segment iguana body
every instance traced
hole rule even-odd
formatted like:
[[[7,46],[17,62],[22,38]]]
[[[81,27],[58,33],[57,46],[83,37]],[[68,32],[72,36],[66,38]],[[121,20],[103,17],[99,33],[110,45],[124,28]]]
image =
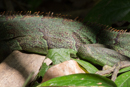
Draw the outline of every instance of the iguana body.
[[[0,39],[2,48],[3,50],[3,45],[7,47],[8,50],[23,50],[31,52],[43,54],[47,54],[48,49],[55,48],[65,48],[77,50],[81,44],[88,44],[97,42],[93,39],[97,37],[89,31],[89,29],[86,30],[86,26],[82,26],[84,25],[82,23],[74,22],[73,20],[69,20],[61,18],[36,16],[1,16],[0,19]],[[92,35],[91,36],[91,37],[88,36]]]
[[[114,59],[114,62],[113,59],[109,62],[109,59],[111,60],[110,58],[105,59],[107,61],[107,64],[112,66],[116,63],[123,60],[129,60],[130,54],[130,49],[129,45],[130,39],[129,40],[130,35],[129,33],[118,31],[119,32],[112,30],[112,28],[103,27],[99,25],[95,25],[89,24],[92,26],[86,26],[86,24],[83,24],[79,22],[68,19],[66,19],[55,17],[48,17],[27,15],[23,16],[19,15],[13,16],[5,16],[3,14],[0,18],[0,49],[2,53],[1,54],[7,53],[8,51],[19,50],[23,50],[29,52],[44,54],[46,55],[48,50],[48,49],[57,48],[62,48],[78,50],[79,48],[85,44],[91,44],[100,43],[108,46],[115,50],[114,52],[117,51],[116,56],[110,54]],[[79,51],[80,54],[85,53],[85,51],[81,49]],[[105,65],[106,63],[106,62],[104,63],[98,63],[96,64]],[[98,55],[96,56],[105,57],[101,55],[103,54],[98,54],[97,52]],[[110,52],[112,50],[108,50],[108,56]],[[97,57],[93,60],[98,60]],[[101,60],[97,61],[98,62],[102,62]],[[105,51],[103,48],[102,51]],[[92,52],[94,52],[93,49]]]

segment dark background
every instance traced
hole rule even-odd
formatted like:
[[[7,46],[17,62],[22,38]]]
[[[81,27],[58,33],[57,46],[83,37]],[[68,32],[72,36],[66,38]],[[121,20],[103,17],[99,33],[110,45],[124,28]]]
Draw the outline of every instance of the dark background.
[[[0,0],[0,12],[7,11],[31,11],[33,13],[36,11],[45,12],[43,13],[48,12],[54,12],[56,15],[56,13],[60,14],[59,13],[67,15],[71,15],[73,19],[74,18],[77,17],[77,16],[81,18],[84,18],[88,12],[92,9],[92,7],[96,5],[100,0]]]

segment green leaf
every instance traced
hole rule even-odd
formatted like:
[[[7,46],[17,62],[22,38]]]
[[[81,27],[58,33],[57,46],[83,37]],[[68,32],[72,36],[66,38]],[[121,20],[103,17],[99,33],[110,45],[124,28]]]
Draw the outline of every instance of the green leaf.
[[[130,67],[127,67],[122,69],[118,72],[120,73],[128,71],[130,71]]]
[[[54,78],[39,85],[36,87],[47,86],[98,86],[113,87],[117,87],[115,83],[112,81],[102,76],[95,74],[70,74],[72,75],[68,75]]]
[[[50,67],[45,64],[47,63],[43,63],[36,78],[36,81],[32,82],[31,86],[32,85],[31,87],[36,87],[36,86],[40,84],[37,82],[37,78],[38,80],[40,76],[41,77],[43,78],[44,74],[46,73],[49,68]]]
[[[99,70],[97,68],[90,63],[82,60],[73,59],[77,62],[90,73],[95,73]]]
[[[116,83],[118,87],[129,87],[130,85],[130,71],[125,73],[124,73],[117,77],[117,79],[115,80],[115,84]]]
[[[33,71],[28,77],[22,87],[25,87],[28,83],[32,77],[34,73]]]
[[[130,11],[130,0],[100,0],[102,1],[98,3],[88,14],[85,19],[85,21],[95,22],[108,25],[112,25],[110,24],[117,22],[115,21],[128,20],[130,21],[130,15],[129,17]]]
[[[54,65],[58,64],[71,59],[70,55],[73,54],[73,56],[76,56],[77,51],[71,49],[67,49],[61,48],[59,49],[50,49],[48,52],[47,57],[51,59]]]
[[[49,68],[50,67],[45,64],[47,63],[43,63],[38,74],[39,78],[41,75],[43,77],[46,72]]]

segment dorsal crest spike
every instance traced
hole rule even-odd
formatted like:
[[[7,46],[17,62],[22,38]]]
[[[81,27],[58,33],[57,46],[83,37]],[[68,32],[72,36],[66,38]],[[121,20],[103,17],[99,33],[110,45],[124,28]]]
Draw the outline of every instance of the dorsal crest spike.
[[[37,14],[38,16],[40,13],[40,11],[38,11]]]
[[[123,29],[119,30],[117,28],[116,32],[119,32],[121,34],[126,32],[127,30],[128,29],[124,30]]]
[[[40,12],[40,15],[43,15],[44,13],[45,12]]]
[[[24,11],[23,14],[26,14],[28,12]]]
[[[117,32],[117,29],[111,27],[111,31],[110,29],[111,33],[112,31]]]
[[[117,32],[121,31],[119,30],[115,31]]]
[[[20,11],[19,15],[22,15],[23,11]]]
[[[111,30],[112,28],[113,27],[109,27],[108,30]]]
[[[76,21],[79,17],[78,16],[73,20]]]
[[[66,15],[63,15],[59,16],[65,18]]]
[[[61,13],[60,14],[56,14],[57,17],[60,17]]]
[[[31,11],[27,11],[30,13],[31,13]]]
[[[33,15],[39,15],[40,11],[36,12],[34,12]]]
[[[31,15],[31,11],[27,11],[26,14],[27,15]]]
[[[3,15],[3,16],[17,17],[17,16],[22,16],[23,20],[24,18],[36,16],[35,17],[39,17],[42,16],[43,18],[42,19],[44,19],[44,17],[48,17],[48,18],[51,18],[52,17],[53,18],[54,15],[55,18],[59,17],[60,18],[66,19],[70,21],[71,20],[71,21],[73,20],[73,21],[82,22],[83,19],[79,19],[78,15],[75,19],[72,19],[70,18],[71,15],[68,14],[63,15],[60,13],[59,14],[54,14],[54,12],[50,12],[50,11],[48,13],[47,12],[45,14],[43,14],[44,12],[40,12],[40,11],[34,12],[32,13],[31,11],[17,11],[17,12],[12,12],[11,10],[10,12],[6,12],[6,11],[0,13],[1,16]],[[3,14],[1,15],[1,14]],[[18,15],[16,16],[16,15]],[[45,15],[45,16],[44,16]]]
[[[117,29],[112,30],[116,32],[117,32]]]
[[[52,12],[51,15],[52,18],[54,13],[54,12]]]
[[[124,31],[127,32],[127,29]]]
[[[81,18],[77,20],[80,22],[83,22],[83,19]]]
[[[51,14],[50,10],[47,14],[46,12],[47,16],[50,16],[50,12]]]
[[[120,30],[119,33],[122,34],[123,32],[123,30]]]

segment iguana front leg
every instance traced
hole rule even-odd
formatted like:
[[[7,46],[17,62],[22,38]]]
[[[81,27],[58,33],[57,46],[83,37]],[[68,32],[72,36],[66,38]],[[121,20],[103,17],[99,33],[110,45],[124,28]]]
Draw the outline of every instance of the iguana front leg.
[[[112,78],[113,82],[115,80],[118,72],[120,68],[121,68],[125,67],[130,66],[130,59],[128,57],[124,56],[121,54],[111,49],[107,48],[103,45],[97,44],[90,44],[86,45],[82,45],[79,49],[77,55],[81,58],[94,63],[102,66],[107,65],[111,66],[113,67],[107,70],[97,72],[97,74],[103,75],[109,73],[113,72],[114,71]]]

